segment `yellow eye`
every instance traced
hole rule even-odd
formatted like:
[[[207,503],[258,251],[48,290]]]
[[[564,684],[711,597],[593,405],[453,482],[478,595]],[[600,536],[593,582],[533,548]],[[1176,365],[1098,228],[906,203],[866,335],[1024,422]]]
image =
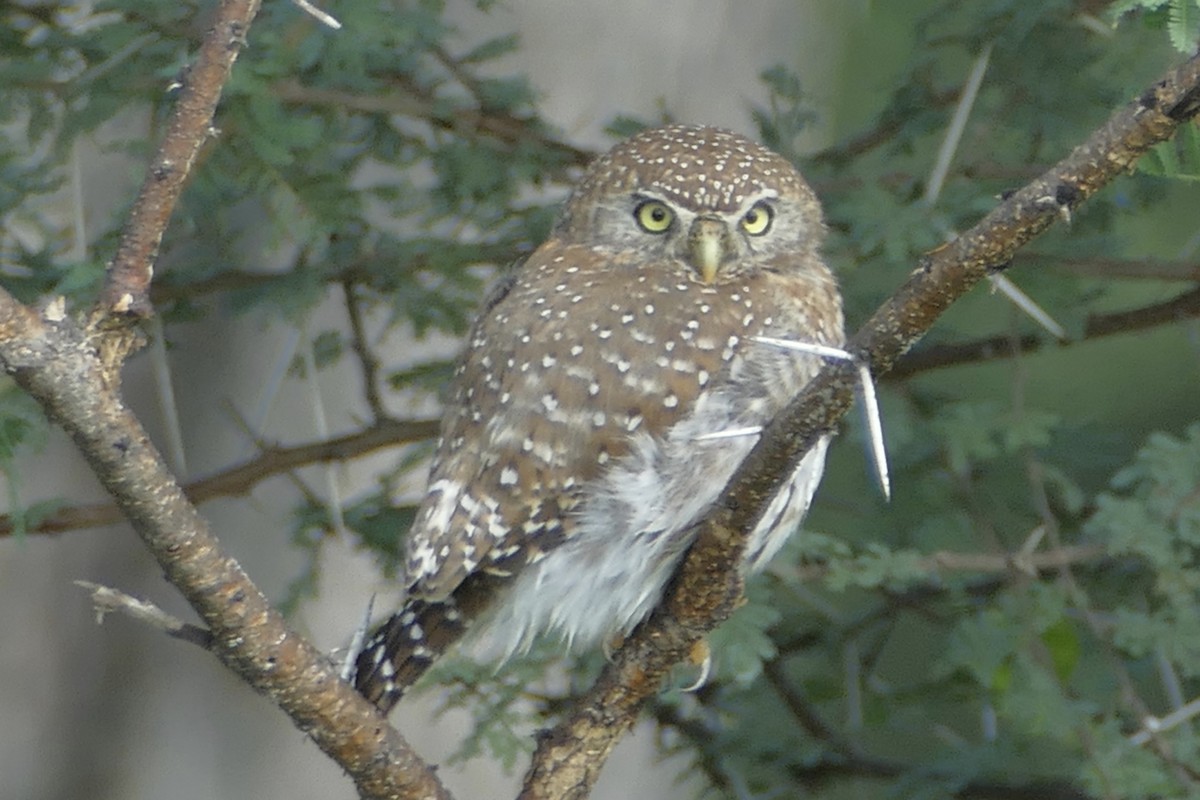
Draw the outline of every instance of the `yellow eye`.
[[[662,202],[654,200],[649,200],[638,205],[634,212],[635,219],[643,230],[656,234],[665,232],[672,226],[675,216],[671,209]]]
[[[752,207],[743,217],[740,224],[743,230],[748,234],[754,236],[759,236],[764,234],[770,229],[774,214],[771,206],[764,202],[759,202]]]

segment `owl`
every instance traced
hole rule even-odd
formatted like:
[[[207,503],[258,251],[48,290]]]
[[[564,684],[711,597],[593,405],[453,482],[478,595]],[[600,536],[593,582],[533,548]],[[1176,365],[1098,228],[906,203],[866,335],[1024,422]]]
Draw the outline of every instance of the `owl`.
[[[551,634],[575,649],[593,647],[628,633],[655,607],[703,517],[759,437],[757,431],[816,375],[820,358],[754,341],[759,335],[839,347],[844,339],[840,292],[819,251],[824,232],[820,203],[789,161],[739,134],[710,127],[674,125],[638,132],[595,161],[581,177],[546,241],[495,288],[475,323],[453,381],[426,494],[406,540],[405,605],[375,631],[356,659],[355,684],[385,713],[429,664],[469,629],[475,654],[502,659],[529,647],[536,635]],[[757,570],[776,552],[805,515],[823,470],[827,438],[816,445],[781,488],[749,536],[744,569]]]

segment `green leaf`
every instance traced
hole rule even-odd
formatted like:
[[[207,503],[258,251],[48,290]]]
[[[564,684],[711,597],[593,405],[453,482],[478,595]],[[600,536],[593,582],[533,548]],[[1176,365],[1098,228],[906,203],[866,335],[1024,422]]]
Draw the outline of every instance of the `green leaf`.
[[[1148,175],[1187,181],[1200,181],[1200,130],[1194,122],[1180,126],[1172,140],[1157,144],[1138,161],[1138,170]]]
[[[1083,647],[1076,629],[1063,617],[1042,632],[1041,638],[1052,660],[1055,672],[1059,680],[1065,682],[1069,680],[1082,657]]]
[[[1195,0],[1170,0],[1168,33],[1173,46],[1181,53],[1190,54],[1194,52],[1196,48],[1198,34],[1200,34],[1200,4]]]

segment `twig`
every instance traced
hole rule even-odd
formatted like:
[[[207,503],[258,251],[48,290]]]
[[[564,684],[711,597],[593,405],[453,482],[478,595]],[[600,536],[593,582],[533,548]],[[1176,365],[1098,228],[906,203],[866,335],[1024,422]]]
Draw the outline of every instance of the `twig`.
[[[165,329],[161,317],[155,316],[148,323],[151,340],[150,354],[153,374],[159,406],[164,418],[166,449],[176,475],[182,478],[189,477],[184,440],[170,362],[167,350]]]
[[[368,113],[397,114],[426,120],[435,127],[461,133],[473,131],[477,134],[489,136],[508,144],[530,141],[560,154],[568,165],[584,166],[595,157],[594,153],[570,145],[538,131],[535,120],[490,114],[475,109],[447,108],[433,99],[396,86],[386,94],[358,94],[340,90],[306,86],[293,80],[276,83],[272,90],[274,95],[285,102],[341,108]]]
[[[101,624],[108,613],[119,612],[164,632],[168,635],[197,645],[206,650],[212,649],[213,640],[212,633],[204,628],[187,623],[167,613],[151,602],[138,599],[112,588],[86,581],[78,580],[74,584],[89,590],[96,613],[96,624]]]
[[[329,432],[328,419],[321,390],[313,342],[308,325],[309,320],[306,314],[301,324],[302,341],[300,345],[301,360],[304,367],[304,383],[308,391],[314,425],[320,438],[328,438]],[[326,486],[327,498],[321,505],[328,511],[335,532],[340,536],[347,534],[343,512],[343,499],[336,464],[328,462],[321,466]]]
[[[1195,262],[1154,259],[1122,259],[1085,256],[1075,257],[1054,254],[1026,253],[1024,258],[1018,260],[1018,264],[1025,260],[1034,261],[1079,275],[1107,280],[1120,279],[1200,282],[1200,263]]]
[[[643,703],[655,692],[672,665],[681,661],[699,638],[727,618],[742,596],[740,568],[746,535],[809,448],[845,414],[852,402],[857,373],[850,365],[828,364],[798,399],[773,420],[704,521],[660,608],[630,636],[592,690],[580,698],[572,713],[540,739],[522,791],[522,799],[585,797],[619,738],[631,727]],[[1060,219],[1064,208],[1074,208],[1135,163],[1151,146],[1170,137],[1180,124],[1200,111],[1200,57],[1194,57],[1169,73],[1134,102],[1118,112],[1054,168],[1001,203],[977,225],[952,242],[926,255],[919,268],[850,341],[847,350],[869,361],[875,374],[889,370],[948,306],[983,279],[1011,262],[1014,252]]]
[[[916,374],[942,368],[1012,357],[1017,354],[1034,352],[1050,344],[1062,346],[1119,334],[1133,332],[1200,316],[1200,287],[1183,293],[1167,301],[1131,310],[1092,315],[1086,321],[1082,335],[1068,342],[1052,342],[1033,334],[1018,337],[996,336],[965,342],[929,345],[906,355],[896,364],[885,380],[902,380]]]
[[[433,420],[384,420],[365,429],[326,441],[320,441],[287,447],[269,447],[254,458],[183,487],[188,499],[196,504],[223,497],[244,495],[265,479],[316,463],[350,460],[386,447],[392,447],[427,440],[436,435],[439,423]],[[27,533],[51,534],[80,529],[94,528],[119,522],[123,518],[118,506],[106,503],[63,508],[41,520],[39,524],[28,529]],[[0,537],[11,534],[14,528],[11,517],[0,514]]]
[[[379,373],[380,363],[377,355],[368,342],[354,282],[345,279],[342,284],[348,320],[350,325],[352,348],[359,361],[364,394],[369,408],[375,420],[380,421],[388,416],[379,390]]]
[[[132,318],[148,317],[153,310],[149,297],[154,262],[168,222],[201,147],[213,130],[212,122],[221,91],[244,44],[246,33],[259,8],[259,0],[222,0],[213,25],[198,51],[197,57],[181,79],[178,100],[167,123],[166,134],[155,155],[120,237],[116,252],[108,268],[104,289],[93,312],[93,318],[101,319],[114,315]]]
[[[861,755],[851,750],[788,767],[790,780],[816,796],[824,786],[840,779],[857,782],[859,796],[868,796],[861,780],[892,781],[912,773],[914,765]],[[980,777],[970,778],[960,772],[943,773],[935,768],[925,773],[934,779],[943,777],[957,787],[950,796],[967,800],[1098,800],[1067,781],[1051,779],[1029,779],[1021,781],[1013,776],[1005,776],[1005,782]],[[672,727],[685,738],[699,755],[699,767],[713,786],[735,797],[750,796],[735,792],[738,776],[727,770],[723,759],[727,754],[719,749],[712,731],[699,721],[682,715],[677,707],[655,702],[651,709],[659,725]]]
[[[270,273],[252,272],[230,269],[199,280],[184,279],[177,283],[170,282],[178,276],[169,274],[152,287],[152,298],[156,305],[181,300],[193,301],[213,293],[244,290],[270,290],[273,284],[282,284],[293,278],[296,271],[305,269],[308,265],[302,260],[283,271]],[[504,265],[510,263],[515,255],[528,248],[530,243],[521,240],[503,239],[494,241],[457,245],[459,253],[469,254],[469,258],[458,258],[459,267]],[[377,278],[365,264],[357,260],[338,269],[326,271],[328,264],[322,265],[320,279],[327,284],[351,282],[368,285]],[[426,254],[414,254],[402,264],[396,264],[395,269],[408,275],[413,275],[432,269],[430,256]],[[439,242],[442,254],[453,259],[458,254],[446,251],[457,246],[444,242]]]
[[[926,87],[917,87],[926,91],[919,99],[909,99],[903,104],[897,103],[883,113],[875,127],[865,131],[850,139],[815,154],[807,160],[814,162],[840,165],[851,161],[893,140],[910,116],[906,108],[913,104],[920,108],[930,110],[945,107],[955,102],[962,95],[962,86],[936,92]]]
[[[860,759],[865,756],[856,743],[847,739],[824,719],[799,692],[795,690],[783,674],[781,660],[775,659],[763,663],[764,677],[784,702],[785,706],[792,716],[809,735],[836,754],[853,759]]]

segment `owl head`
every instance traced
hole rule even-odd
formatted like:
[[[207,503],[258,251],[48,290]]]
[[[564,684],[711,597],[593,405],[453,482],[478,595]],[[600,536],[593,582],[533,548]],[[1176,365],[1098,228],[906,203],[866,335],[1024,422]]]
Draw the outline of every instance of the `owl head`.
[[[621,143],[591,164],[565,206],[555,230],[556,236],[567,243],[588,245],[611,253],[627,253],[642,262],[652,258],[685,265],[690,276],[709,284],[731,281],[748,270],[800,268],[815,256],[825,233],[819,203],[804,179],[786,159],[741,135],[717,128],[681,125],[673,125],[642,131]]]

